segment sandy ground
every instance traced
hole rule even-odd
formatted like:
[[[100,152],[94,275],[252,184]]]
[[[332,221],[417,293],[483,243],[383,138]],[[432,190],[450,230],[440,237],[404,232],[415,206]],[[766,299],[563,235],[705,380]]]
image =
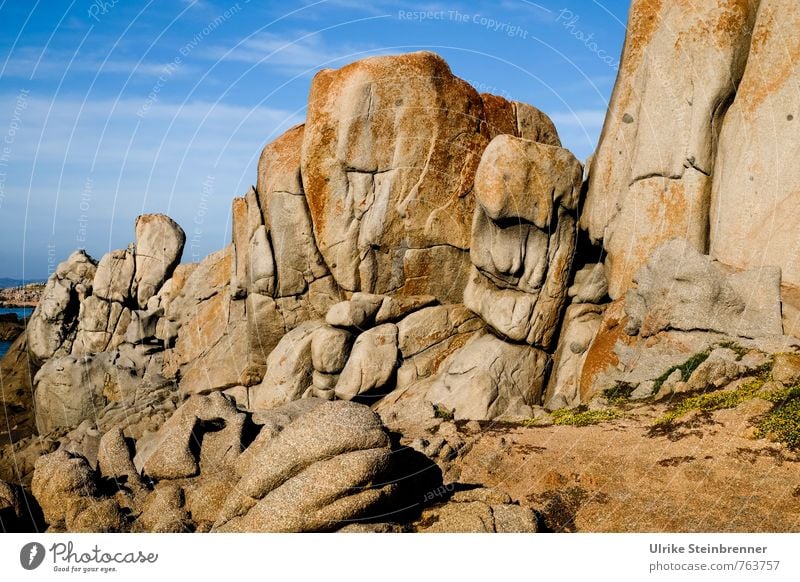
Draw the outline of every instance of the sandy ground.
[[[448,475],[465,484],[478,483],[507,492],[522,504],[537,510],[550,531],[617,532],[800,532],[800,457],[781,444],[753,438],[752,421],[769,408],[765,401],[751,400],[734,409],[686,416],[675,430],[655,435],[651,429],[654,420],[665,412],[665,405],[651,404],[629,407],[623,419],[587,427],[553,426],[540,428],[488,425],[473,435],[463,424],[460,428],[469,444],[449,468]]]

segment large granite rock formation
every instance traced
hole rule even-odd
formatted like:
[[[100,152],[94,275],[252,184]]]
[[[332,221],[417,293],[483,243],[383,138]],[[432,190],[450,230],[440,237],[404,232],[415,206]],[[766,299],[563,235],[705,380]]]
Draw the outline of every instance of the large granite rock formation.
[[[338,285],[347,291],[378,293],[432,294],[445,303],[460,302],[467,262],[474,200],[470,195],[478,163],[491,135],[503,130],[559,145],[551,121],[531,108],[492,99],[489,120],[482,99],[470,85],[454,76],[445,62],[435,54],[422,52],[393,57],[371,57],[335,71],[327,70],[318,73],[312,83],[301,163],[302,178],[319,248]],[[450,279],[437,276],[442,271],[452,274]]]
[[[600,141],[589,171],[589,186],[581,224],[595,242],[602,242],[609,255],[606,261],[611,299],[620,298],[631,285],[634,274],[659,244],[674,237],[685,237],[699,252],[707,252],[709,210],[717,140],[722,121],[744,71],[757,2],[749,0],[711,0],[706,2],[634,0],[631,5],[628,30],[619,73]]]
[[[721,262],[742,269],[773,265],[781,267],[785,302],[784,313],[786,326],[795,334],[800,330],[800,249],[795,231],[796,208],[800,191],[800,170],[796,161],[800,152],[797,124],[800,119],[796,86],[800,80],[800,41],[796,33],[800,20],[796,4],[788,0],[761,0],[745,71],[734,100],[722,124],[711,198],[710,253]]]

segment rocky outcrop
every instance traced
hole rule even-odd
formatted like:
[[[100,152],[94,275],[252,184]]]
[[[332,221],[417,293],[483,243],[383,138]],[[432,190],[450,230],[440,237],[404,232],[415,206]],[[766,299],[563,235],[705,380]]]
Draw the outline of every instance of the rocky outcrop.
[[[662,374],[673,371],[698,354],[708,355],[716,346],[737,345],[774,353],[788,349],[796,342],[782,335],[779,269],[767,267],[745,271],[728,273],[724,266],[697,252],[687,240],[673,239],[661,245],[636,275],[636,285],[626,296],[606,308],[599,329],[586,353],[580,373],[580,401],[587,402],[594,396],[621,383],[634,389],[643,386],[637,396],[651,396],[667,378]],[[703,382],[696,379],[695,384],[699,387]],[[761,363],[756,362],[750,367],[755,368]]]
[[[551,344],[565,299],[575,245],[575,212],[581,185],[582,167],[572,154],[564,149],[504,135],[496,137],[484,152],[476,177],[475,190],[477,204],[472,229],[471,261],[474,266],[464,296],[465,305],[480,316],[499,336],[547,349]]]
[[[396,486],[381,479],[388,474],[392,456],[388,438],[377,416],[366,407],[344,402],[322,404],[293,422],[270,443],[261,450],[223,505],[214,527],[214,531],[270,531],[274,532],[317,531],[341,527],[348,521],[366,514],[389,497]]]
[[[64,262],[60,264],[45,286],[40,302],[31,317],[27,330],[29,353],[40,363],[52,357],[66,355],[71,352],[75,332],[77,328],[80,305],[91,294],[93,281],[97,268],[96,262],[83,251],[76,251]]]
[[[709,210],[718,136],[724,115],[744,71],[757,3],[749,0],[715,0],[699,3],[634,0],[630,9],[629,24],[620,69],[601,138],[590,168],[588,191],[581,224],[595,242],[601,241],[609,256],[606,261],[611,299],[620,298],[631,286],[634,274],[660,244],[674,237],[684,237],[698,252],[707,252],[709,229]]]
[[[200,530],[264,532],[337,530],[353,520],[363,521],[378,518],[400,486],[389,476],[395,452],[377,416],[365,406],[352,403],[309,400],[302,407],[295,403],[256,417],[240,411],[221,392],[206,396],[192,396],[157,432],[143,435],[134,445],[137,458],[131,459],[131,445],[120,430],[109,430],[100,441],[95,470],[85,457],[62,449],[38,459],[31,487],[51,531],[148,531],[171,532]],[[123,486],[108,489],[109,480]]]
[[[451,282],[436,275],[440,268],[456,277],[466,271],[474,202],[470,194],[479,159],[490,138],[483,99],[465,82],[453,76],[446,63],[435,54],[423,52],[393,57],[368,58],[335,71],[327,70],[318,73],[312,82],[301,162],[303,184],[312,217],[317,244],[338,285],[347,291],[378,293],[432,294],[445,303],[459,302],[464,289],[458,280]],[[558,141],[551,123],[545,117],[507,103],[492,107],[491,130],[511,130],[544,140]]]
[[[789,0],[761,0],[745,71],[734,100],[722,124],[711,198],[710,253],[716,259],[741,270],[770,265],[780,266],[784,285],[785,323],[795,336],[800,330],[800,302],[796,290],[800,285],[800,271],[794,218],[800,190],[800,171],[795,161],[800,153],[800,144],[796,125],[800,119],[797,103],[797,84],[800,77],[800,41],[795,33],[800,22],[796,5]]]
[[[135,273],[134,280],[136,284],[136,297],[139,309],[143,309],[171,275],[176,265],[180,262],[185,242],[185,234],[178,224],[165,215],[155,214],[146,214],[138,217],[136,221]]]
[[[625,299],[625,310],[629,320],[626,330],[629,334],[647,337],[664,330],[709,331],[740,337],[756,337],[782,334],[780,290],[780,270],[776,267],[767,267],[727,274],[707,257],[700,254],[684,239],[672,239],[656,249],[645,266],[640,269],[635,278],[636,288],[628,292]]]
[[[536,516],[532,510],[515,504],[507,494],[491,489],[478,488],[455,492],[446,503],[425,510],[414,528],[416,532],[433,533],[536,533],[538,529]]]

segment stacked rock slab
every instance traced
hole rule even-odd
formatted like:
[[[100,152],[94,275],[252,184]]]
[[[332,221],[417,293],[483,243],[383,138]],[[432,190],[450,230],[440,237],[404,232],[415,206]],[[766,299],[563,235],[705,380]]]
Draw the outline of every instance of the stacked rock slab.
[[[784,316],[787,332],[797,336],[800,331],[800,244],[796,231],[797,204],[800,199],[800,167],[797,162],[800,151],[797,125],[800,121],[797,86],[800,81],[800,40],[796,34],[800,21],[796,3],[789,0],[761,0],[745,71],[734,101],[725,118],[721,131],[712,193],[710,247],[711,256],[742,270],[771,264],[781,267],[784,287]]]
[[[574,282],[568,291],[571,302],[565,311],[558,337],[557,348],[553,356],[553,365],[543,400],[544,407],[550,410],[573,407],[581,405],[580,381],[589,348],[600,328],[606,306],[602,304],[607,298],[608,289],[603,263],[595,263],[586,266],[575,273]]]
[[[495,137],[484,153],[476,177],[475,196],[478,203],[473,220],[471,258],[473,266],[464,296],[465,305],[481,316],[498,336],[544,349],[551,347],[566,295],[576,236],[576,210],[582,179],[582,166],[568,150],[506,135]]]
[[[300,125],[291,129],[263,149],[259,162],[257,185],[244,198],[235,199],[233,207],[234,267],[232,286],[235,295],[246,299],[249,374],[255,382],[263,378],[268,356],[282,336],[304,322],[323,317],[329,306],[342,299],[316,246],[311,219],[300,176],[300,156],[305,126]]]
[[[433,410],[430,405],[445,409],[457,419],[489,420],[531,418],[534,405],[540,404],[551,362],[549,354],[566,299],[576,238],[576,208],[582,180],[582,166],[566,149],[506,135],[499,135],[486,147],[476,174],[475,189],[476,206],[472,229],[471,259],[473,264],[464,298],[464,305],[478,315],[490,329],[463,336],[465,344],[436,365],[436,373],[407,386],[402,386],[377,408],[387,421],[394,423],[414,415],[423,418]]]
[[[588,192],[581,223],[595,243],[601,241],[608,254],[606,262],[611,299],[619,299],[630,286],[635,272],[661,243],[675,237],[685,237],[699,252],[707,252],[709,209],[717,139],[725,112],[743,73],[757,5],[756,0],[714,0],[706,2],[633,0],[619,74],[600,141],[590,169]],[[741,149],[750,140],[735,139]],[[740,174],[729,179],[741,184]]]
[[[364,405],[309,399],[258,415],[241,412],[225,395],[191,396],[157,432],[146,434],[133,443],[118,429],[108,430],[99,442],[94,463],[79,453],[61,449],[38,458],[32,481],[33,494],[41,507],[50,532],[140,532],[227,531],[250,532],[291,532],[337,530],[354,521],[375,520],[382,510],[398,510],[386,505],[400,486],[390,477],[394,452],[390,440],[378,417]],[[6,490],[0,487],[0,496],[11,497]],[[131,459],[131,447],[137,454]]]

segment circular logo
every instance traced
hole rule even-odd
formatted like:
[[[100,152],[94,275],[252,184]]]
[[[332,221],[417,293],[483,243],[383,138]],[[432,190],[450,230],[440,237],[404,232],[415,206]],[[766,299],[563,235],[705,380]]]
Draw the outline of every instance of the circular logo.
[[[33,570],[41,565],[45,557],[45,549],[42,544],[35,542],[30,542],[23,546],[20,552],[20,562],[23,568],[27,570]]]

